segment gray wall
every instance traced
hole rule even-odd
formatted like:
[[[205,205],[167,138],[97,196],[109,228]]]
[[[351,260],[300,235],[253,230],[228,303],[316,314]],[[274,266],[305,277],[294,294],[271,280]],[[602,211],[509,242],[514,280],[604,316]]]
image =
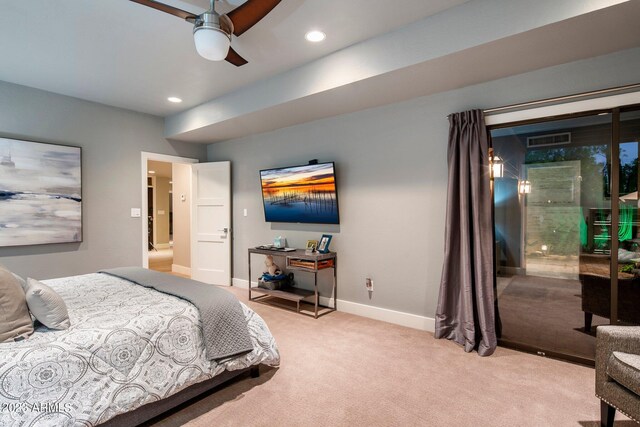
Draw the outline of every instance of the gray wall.
[[[101,268],[128,265],[141,265],[142,240],[140,218],[130,218],[130,207],[141,207],[141,151],[151,152],[203,159],[206,157],[205,146],[169,142],[163,138],[163,120],[159,118],[16,85],[0,82],[0,137],[5,137],[78,146],[82,147],[83,222],[83,242],[79,244],[64,244],[0,248],[0,262],[20,274],[40,278],[49,278],[91,272]]]
[[[487,108],[632,83],[637,83],[640,64],[640,48],[545,69],[529,73],[409,101],[321,120],[244,138],[208,145],[209,161],[232,160],[234,251],[234,277],[247,280],[247,247],[269,242],[282,233],[292,246],[302,247],[307,239],[317,238],[325,232],[335,235],[330,248],[338,252],[338,299],[432,317],[435,313],[443,257],[447,162],[446,152],[448,125],[445,116],[453,112],[476,108]],[[300,164],[314,158],[336,162],[341,222],[339,227],[266,223],[263,215],[258,173],[259,169]],[[364,284],[367,274],[374,279],[375,291],[369,296]],[[243,216],[243,208],[248,208],[248,217]]]

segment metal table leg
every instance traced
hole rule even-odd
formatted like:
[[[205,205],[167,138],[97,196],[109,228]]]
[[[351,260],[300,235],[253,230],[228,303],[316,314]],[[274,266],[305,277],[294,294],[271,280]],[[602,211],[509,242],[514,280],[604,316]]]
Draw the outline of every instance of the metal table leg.
[[[334,261],[333,272],[334,272],[333,283],[334,306],[333,308],[337,311],[337,257],[332,261]]]
[[[249,273],[248,280],[248,285],[249,301],[251,301],[251,258],[251,252],[248,252],[248,275]]]
[[[315,316],[314,316],[317,320],[318,316],[318,310],[319,298],[317,280],[317,271],[315,271],[314,274],[314,280],[315,300]]]

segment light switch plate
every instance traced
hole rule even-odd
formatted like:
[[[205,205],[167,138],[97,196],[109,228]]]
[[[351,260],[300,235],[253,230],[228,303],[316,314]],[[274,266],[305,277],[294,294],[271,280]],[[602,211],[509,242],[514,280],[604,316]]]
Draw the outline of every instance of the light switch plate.
[[[136,218],[142,217],[141,216],[141,209],[139,208],[131,208],[131,217]]]

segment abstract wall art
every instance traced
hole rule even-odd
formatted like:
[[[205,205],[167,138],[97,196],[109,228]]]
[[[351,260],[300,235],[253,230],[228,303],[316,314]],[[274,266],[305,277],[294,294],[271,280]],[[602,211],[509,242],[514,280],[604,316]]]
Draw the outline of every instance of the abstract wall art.
[[[72,242],[82,242],[81,149],[76,147],[0,138],[0,247]]]

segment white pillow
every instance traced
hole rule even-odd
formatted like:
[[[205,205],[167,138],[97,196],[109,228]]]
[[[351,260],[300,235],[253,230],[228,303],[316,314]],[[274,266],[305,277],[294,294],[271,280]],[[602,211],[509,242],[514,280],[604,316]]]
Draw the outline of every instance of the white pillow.
[[[27,278],[27,286],[26,298],[29,309],[36,319],[49,329],[56,329],[61,330],[70,328],[70,322],[67,308],[63,299],[52,289],[48,286],[32,278]]]

